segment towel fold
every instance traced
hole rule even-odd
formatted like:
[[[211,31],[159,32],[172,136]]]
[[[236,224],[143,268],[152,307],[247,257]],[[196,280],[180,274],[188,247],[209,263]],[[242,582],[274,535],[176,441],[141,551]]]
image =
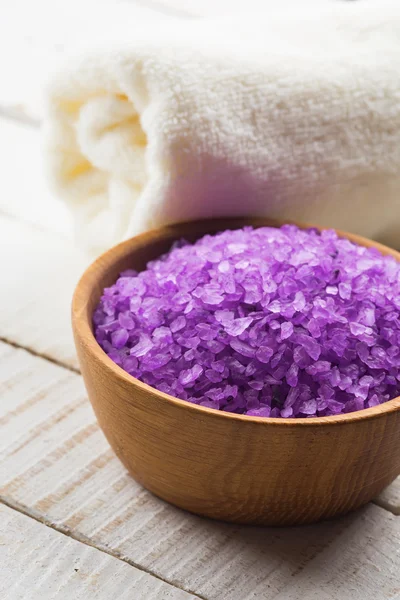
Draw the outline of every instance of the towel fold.
[[[350,230],[398,247],[400,243],[400,7],[397,2],[334,3],[308,9],[297,6],[290,10],[221,19],[184,21],[171,19],[153,26],[124,23],[118,40],[110,38],[82,50],[65,62],[52,77],[48,92],[48,107],[45,122],[47,163],[52,183],[74,212],[78,241],[97,252],[136,233],[161,224],[203,217],[235,215],[264,215],[285,219],[294,219]]]

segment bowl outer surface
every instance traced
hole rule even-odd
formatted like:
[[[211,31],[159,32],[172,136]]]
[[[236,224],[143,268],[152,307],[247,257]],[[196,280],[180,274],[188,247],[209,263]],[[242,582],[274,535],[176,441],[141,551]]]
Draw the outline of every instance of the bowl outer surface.
[[[99,423],[115,452],[134,477],[153,493],[178,506],[199,514],[235,522],[280,525],[310,522],[352,510],[373,498],[400,473],[400,398],[370,409],[335,417],[300,419],[270,419],[235,415],[201,407],[167,396],[133,378],[109,359],[94,339],[91,322],[92,314],[104,287],[114,283],[121,271],[127,268],[143,269],[149,260],[156,258],[169,249],[173,241],[183,237],[192,241],[208,233],[250,225],[259,226],[280,224],[266,219],[231,219],[180,224],[144,234],[121,244],[102,255],[84,274],[75,291],[72,312],[74,335],[83,377]],[[359,237],[338,232],[343,236],[363,245],[374,246],[400,261],[400,255],[394,251]]]

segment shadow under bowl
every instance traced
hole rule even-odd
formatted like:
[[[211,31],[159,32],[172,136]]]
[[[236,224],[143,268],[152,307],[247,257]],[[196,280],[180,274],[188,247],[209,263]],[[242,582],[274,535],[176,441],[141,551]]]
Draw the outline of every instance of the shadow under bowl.
[[[184,238],[192,242],[206,234],[246,226],[281,226],[279,222],[257,218],[242,218],[199,221],[169,226],[137,236],[107,251],[88,268],[77,285],[72,304],[72,321],[77,352],[87,391],[100,425],[114,451],[135,479],[159,497],[179,507],[198,514],[231,522],[276,525],[309,523],[353,510],[372,499],[400,473],[400,397],[363,411],[328,417],[291,419],[250,417],[206,408],[169,396],[137,380],[115,364],[98,345],[93,334],[92,315],[104,288],[114,283],[122,270],[129,268],[143,270],[148,262],[169,250],[175,240]],[[373,247],[400,260],[398,252],[355,235],[337,233],[361,245]]]

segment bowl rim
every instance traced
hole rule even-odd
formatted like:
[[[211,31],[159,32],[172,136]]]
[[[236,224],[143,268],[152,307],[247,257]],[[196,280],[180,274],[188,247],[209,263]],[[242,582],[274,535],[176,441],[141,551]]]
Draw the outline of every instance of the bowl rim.
[[[146,393],[150,393],[157,396],[168,404],[203,415],[217,418],[235,420],[239,422],[286,427],[344,425],[359,421],[365,421],[396,412],[400,409],[400,396],[373,407],[343,414],[319,417],[305,417],[293,418],[249,416],[201,406],[175,397],[160,391],[134,377],[112,361],[95,339],[87,309],[87,300],[81,289],[92,289],[96,279],[95,274],[104,262],[113,263],[128,252],[144,246],[150,241],[167,237],[181,237],[180,230],[206,226],[212,223],[215,230],[229,229],[236,226],[279,227],[285,224],[292,224],[302,228],[314,228],[320,231],[334,228],[324,227],[297,221],[245,216],[225,219],[205,219],[181,222],[156,228],[134,236],[106,250],[87,267],[76,285],[72,300],[71,312],[74,334],[78,337],[92,358],[100,362],[109,373]],[[338,236],[348,239],[359,245],[376,248],[384,255],[391,255],[400,263],[400,252],[364,237],[341,230],[335,229]],[[221,229],[214,227],[221,223]]]

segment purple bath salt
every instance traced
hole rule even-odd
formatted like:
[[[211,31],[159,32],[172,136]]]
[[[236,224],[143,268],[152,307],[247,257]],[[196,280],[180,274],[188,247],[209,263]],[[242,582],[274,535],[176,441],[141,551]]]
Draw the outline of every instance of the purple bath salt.
[[[301,230],[291,224],[279,228],[246,228],[205,236],[194,244],[178,243],[165,255],[149,263],[145,271],[138,273],[132,270],[123,272],[115,284],[105,290],[93,317],[95,337],[108,356],[134,377],[165,393],[202,406],[250,416],[291,418],[337,415],[375,406],[400,395],[400,266],[393,257],[381,255],[376,249],[361,247],[338,237],[334,231]]]

